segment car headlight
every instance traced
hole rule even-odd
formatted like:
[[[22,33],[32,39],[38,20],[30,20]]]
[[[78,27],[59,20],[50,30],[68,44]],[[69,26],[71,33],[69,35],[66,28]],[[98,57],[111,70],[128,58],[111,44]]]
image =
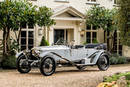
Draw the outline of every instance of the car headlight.
[[[43,50],[35,49],[36,48],[32,49],[32,55],[37,56],[35,55],[39,55],[42,51]]]

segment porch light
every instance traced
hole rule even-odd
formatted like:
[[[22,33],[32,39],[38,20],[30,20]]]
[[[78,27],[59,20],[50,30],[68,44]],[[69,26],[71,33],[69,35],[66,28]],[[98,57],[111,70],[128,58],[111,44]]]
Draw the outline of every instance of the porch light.
[[[83,37],[85,33],[85,31],[83,30],[81,30],[80,33],[81,36]]]
[[[42,29],[38,29],[38,35],[41,36],[43,32]]]

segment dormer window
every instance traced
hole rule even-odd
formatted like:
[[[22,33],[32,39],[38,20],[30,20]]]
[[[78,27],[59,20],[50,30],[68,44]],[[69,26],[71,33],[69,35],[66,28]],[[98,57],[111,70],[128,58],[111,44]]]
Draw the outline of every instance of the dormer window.
[[[54,0],[57,2],[69,2],[69,0]]]
[[[89,2],[96,2],[96,0],[86,0]]]
[[[87,0],[86,4],[91,5],[99,5],[99,3],[97,3],[97,0]]]

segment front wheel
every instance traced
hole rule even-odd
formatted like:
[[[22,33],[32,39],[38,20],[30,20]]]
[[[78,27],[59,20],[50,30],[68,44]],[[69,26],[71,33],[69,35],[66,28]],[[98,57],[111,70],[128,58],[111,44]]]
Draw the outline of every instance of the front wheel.
[[[27,73],[31,70],[31,66],[30,65],[26,59],[25,55],[22,54],[22,56],[21,54],[17,60],[16,65],[17,63],[17,70],[21,73]]]
[[[107,56],[103,55],[102,54],[98,60],[97,64],[99,69],[103,71],[106,71],[109,67],[110,66],[109,62],[109,58]]]
[[[56,67],[56,64],[54,59],[50,57],[48,57],[44,58],[41,62],[40,67],[40,71],[43,75],[48,76],[52,75],[55,71]]]

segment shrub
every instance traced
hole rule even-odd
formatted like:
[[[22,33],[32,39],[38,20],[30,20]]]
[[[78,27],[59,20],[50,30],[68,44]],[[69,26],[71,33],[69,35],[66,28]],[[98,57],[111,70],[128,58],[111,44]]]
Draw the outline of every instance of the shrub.
[[[113,54],[110,58],[110,64],[123,64],[127,63],[127,61],[126,57],[120,56],[116,54]]]
[[[93,43],[98,43],[97,39],[95,37],[92,42]]]
[[[44,36],[43,36],[41,41],[40,46],[49,46],[49,42],[47,40],[46,41]]]
[[[4,56],[2,62],[1,63],[1,67],[4,69],[15,69],[16,67],[16,59],[15,55],[12,55],[8,56]]]

